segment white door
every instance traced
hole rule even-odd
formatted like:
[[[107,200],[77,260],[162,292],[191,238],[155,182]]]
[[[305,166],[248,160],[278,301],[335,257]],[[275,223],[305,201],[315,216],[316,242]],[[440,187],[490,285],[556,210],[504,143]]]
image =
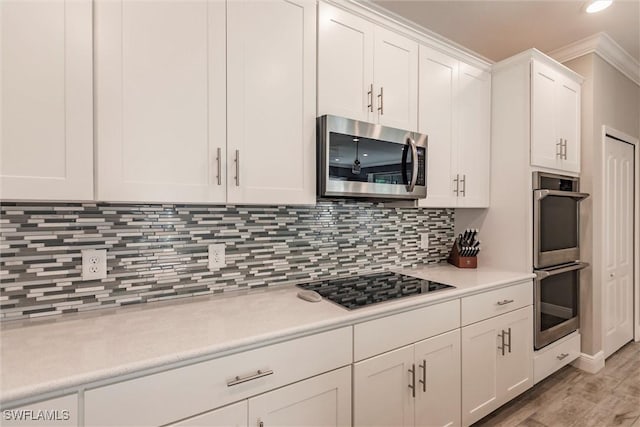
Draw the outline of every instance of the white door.
[[[458,61],[433,49],[421,45],[419,53],[419,107],[418,132],[428,134],[427,169],[427,197],[419,200],[419,205],[425,207],[456,207],[457,198],[454,192],[453,173],[457,168],[457,149],[455,145],[455,96],[457,92],[458,72]]]
[[[498,406],[498,386],[497,382],[498,370],[498,354],[499,336],[503,324],[501,316],[490,319],[461,328],[462,404],[462,425],[470,425],[491,412]]]
[[[509,345],[503,356],[501,349],[498,352],[498,378],[497,385],[499,392],[499,404],[509,401],[526,390],[533,386],[533,320],[532,307],[528,306],[500,316],[502,323],[500,327],[501,331],[510,332],[505,339]]]
[[[417,368],[417,384],[415,408],[415,425],[432,427],[441,426],[458,426],[462,423],[460,418],[461,390],[460,353],[460,331],[456,330],[426,340],[415,344],[415,361]]]
[[[174,424],[170,424],[168,427],[248,427],[248,402],[245,400],[202,414],[182,421]]]
[[[374,56],[374,113],[377,113],[377,119],[380,124],[405,130],[416,131],[418,116],[418,43],[381,27],[375,26]]]
[[[227,53],[228,175],[227,202],[232,203],[279,204],[315,204],[315,170],[316,70],[316,5],[314,1],[262,1],[249,1],[232,1],[227,4],[227,23],[228,49]]]
[[[559,76],[555,70],[535,60],[531,68],[532,77],[531,88],[531,164],[535,166],[554,168],[561,168],[560,151],[560,136],[556,134],[556,121],[557,110],[555,106],[556,87]]]
[[[413,384],[413,374],[409,371],[418,367],[414,363],[414,346],[410,345],[354,364],[354,394],[353,398],[354,426],[358,427],[369,426],[396,426],[414,426],[414,410],[415,402],[412,391],[409,386]],[[418,377],[415,381],[417,394]]]
[[[340,116],[356,120],[369,121],[376,117],[374,113],[373,95],[373,44],[374,24],[336,7],[320,2],[318,8],[318,116],[327,114]]]
[[[9,0],[0,2],[0,196],[4,199],[86,200],[93,199],[93,141],[92,2],[88,0],[68,0],[30,1]]]
[[[607,136],[605,142],[604,176],[605,200],[603,248],[604,267],[603,272],[603,293],[604,343],[605,357],[609,356],[633,338],[633,234],[634,226],[633,219],[634,187],[634,150],[632,145]]]
[[[580,171],[580,116],[581,110],[580,99],[581,85],[566,78],[559,78],[556,87],[556,136],[563,140],[562,156],[561,165],[562,170],[579,173]]]
[[[258,426],[261,422],[266,426],[333,426],[351,426],[351,367],[346,367],[311,378],[249,399],[249,425]]]
[[[226,180],[224,175],[226,134],[225,101],[225,4],[214,0],[183,1],[179,0],[156,1],[133,0],[129,1],[96,1],[95,21],[97,179],[98,199],[116,201],[195,202],[224,202]]]
[[[458,207],[489,207],[490,171],[491,77],[490,73],[464,63],[460,63],[457,103],[458,119],[458,156],[459,188]]]

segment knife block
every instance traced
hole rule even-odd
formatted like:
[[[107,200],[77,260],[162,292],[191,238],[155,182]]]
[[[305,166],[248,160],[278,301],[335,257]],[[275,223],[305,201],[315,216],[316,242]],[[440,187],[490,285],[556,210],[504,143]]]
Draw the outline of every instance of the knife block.
[[[469,257],[461,256],[458,251],[455,241],[448,257],[447,262],[459,268],[477,268],[477,256],[471,256]]]

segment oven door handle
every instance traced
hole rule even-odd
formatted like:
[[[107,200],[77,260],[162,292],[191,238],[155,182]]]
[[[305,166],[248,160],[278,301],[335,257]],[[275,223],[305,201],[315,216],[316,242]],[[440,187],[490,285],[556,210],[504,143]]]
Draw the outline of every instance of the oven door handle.
[[[587,193],[573,192],[545,189],[540,190],[535,190],[534,192],[536,200],[542,200],[548,196],[552,196],[569,197],[574,199],[578,201],[581,201],[591,196]]]
[[[545,279],[551,276],[568,272],[576,270],[580,270],[585,268],[589,266],[589,263],[583,262],[578,262],[565,267],[547,270],[533,270],[539,280]]]

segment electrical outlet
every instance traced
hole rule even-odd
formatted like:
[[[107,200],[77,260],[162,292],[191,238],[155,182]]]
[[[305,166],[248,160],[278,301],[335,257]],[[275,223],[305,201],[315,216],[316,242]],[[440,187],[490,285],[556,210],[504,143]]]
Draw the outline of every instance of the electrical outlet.
[[[209,270],[218,269],[226,266],[225,255],[225,244],[210,244],[208,247],[208,266]]]
[[[105,248],[97,250],[93,249],[88,249],[86,250],[82,250],[82,280],[87,280],[102,279],[107,277],[107,266],[106,259],[107,257]]]
[[[429,242],[428,233],[420,233],[420,247],[421,249],[428,250],[429,248]]]

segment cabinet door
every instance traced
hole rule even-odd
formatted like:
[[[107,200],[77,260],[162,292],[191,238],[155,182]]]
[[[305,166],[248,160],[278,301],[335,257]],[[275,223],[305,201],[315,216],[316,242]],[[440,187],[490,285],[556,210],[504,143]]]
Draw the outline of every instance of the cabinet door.
[[[457,105],[459,125],[458,149],[460,189],[458,200],[458,207],[489,207],[490,175],[490,151],[491,77],[490,73],[464,63],[460,63]]]
[[[457,91],[458,73],[458,60],[450,57],[426,46],[420,46],[419,79],[419,109],[418,132],[428,134],[427,169],[427,198],[419,200],[419,205],[425,207],[455,207],[457,203],[453,179],[457,166],[457,150],[454,144],[456,131],[455,126],[455,96]]]
[[[510,336],[507,341],[511,344],[503,356],[500,350],[498,354],[498,379],[497,386],[500,393],[499,404],[505,403],[533,386],[533,340],[532,336],[533,326],[532,307],[528,306],[501,316],[502,323],[500,329],[506,331],[510,330]]]
[[[383,125],[413,131],[417,131],[418,83],[418,47],[417,43],[398,34],[376,26],[375,30],[374,61],[374,113],[377,113],[378,122]]]
[[[246,400],[199,415],[168,426],[169,427],[248,427],[248,404]]]
[[[140,0],[126,1],[100,1],[95,3],[96,71],[97,163],[98,167],[97,186],[99,199],[117,201],[219,202],[225,201],[224,161],[225,154],[225,6],[223,2],[202,0],[187,1],[171,0],[159,2]]]
[[[72,0],[28,1],[9,0],[0,2],[0,91],[1,95],[0,118],[0,194],[3,199],[90,200],[93,196],[93,140],[92,33],[92,2],[88,0]]]
[[[369,121],[375,118],[373,99],[373,46],[374,24],[336,7],[319,2],[318,10],[318,116],[328,114],[346,117],[355,120]]]
[[[227,65],[228,90],[228,186],[227,201],[233,203],[292,204],[315,204],[315,114],[316,97],[315,63],[316,53],[316,6],[314,1],[255,1],[235,1],[227,3],[228,47]]]
[[[410,369],[414,369],[414,346],[410,345],[354,364],[354,394],[353,405],[355,426],[412,426],[414,422],[414,412],[415,400],[409,387],[413,383]],[[417,376],[414,383],[418,384]]]
[[[556,134],[557,111],[555,106],[556,100],[556,87],[559,77],[557,72],[550,67],[537,61],[533,61],[531,71],[532,78],[531,85],[531,164],[535,166],[554,168],[560,168],[560,136]]]
[[[456,330],[426,340],[415,344],[415,356],[417,383],[415,410],[415,426],[459,426],[461,421],[460,416],[461,393],[460,348],[460,331]]]
[[[47,426],[52,427],[61,426],[78,426],[78,396],[74,394],[35,403],[20,407],[7,409],[3,407],[1,425],[4,427],[28,427]],[[50,418],[33,419],[30,415],[42,414],[45,417]]]
[[[580,99],[581,85],[566,78],[562,78],[558,80],[556,88],[556,98],[557,136],[565,140],[566,147],[564,149],[565,155],[562,160],[562,170],[579,173],[580,171]]]
[[[463,327],[461,331],[462,337],[461,341],[462,349],[462,421],[463,425],[470,425],[491,412],[500,405],[498,403],[499,393],[497,381],[498,367],[498,346],[500,342],[499,334],[503,325],[501,316]]]
[[[351,367],[345,367],[264,394],[253,398],[249,399],[249,423],[254,426],[263,423],[267,426],[349,426],[351,422]]]

